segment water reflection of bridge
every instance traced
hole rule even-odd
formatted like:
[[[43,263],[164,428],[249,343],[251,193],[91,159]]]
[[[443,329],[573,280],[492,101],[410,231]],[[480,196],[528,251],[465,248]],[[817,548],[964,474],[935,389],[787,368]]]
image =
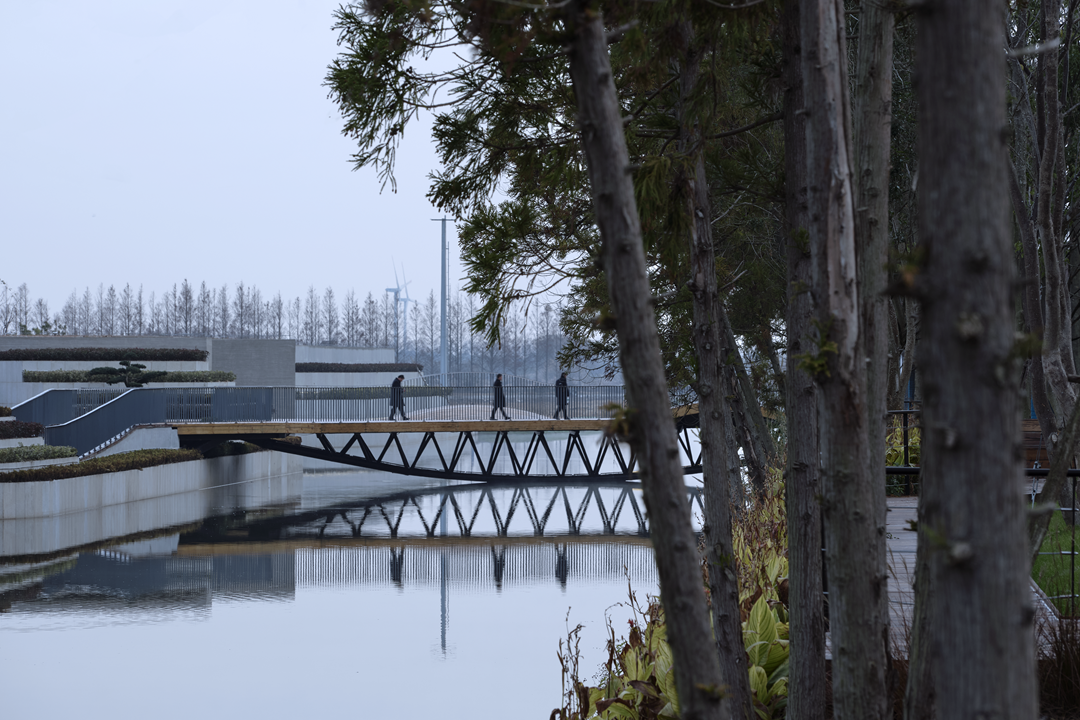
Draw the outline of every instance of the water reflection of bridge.
[[[250,532],[264,538],[305,537],[331,538],[336,537],[444,537],[455,532],[460,537],[530,535],[539,537],[552,532],[578,536],[584,533],[648,535],[648,522],[640,483],[607,482],[579,483],[571,484],[457,485],[406,491],[357,500],[261,520],[251,526]],[[703,510],[701,491],[695,487],[687,487],[687,501],[692,509]]]
[[[210,607],[215,599],[254,600],[291,600],[298,588],[350,587],[379,589],[439,586],[445,605],[450,590],[611,581],[629,574],[635,582],[656,583],[656,575],[639,482],[563,485],[456,485],[386,493],[308,509],[299,506],[212,517],[159,538],[116,538],[111,544],[45,564],[0,567],[0,609],[7,605],[11,612],[71,612],[109,615],[111,623],[125,616],[194,611]],[[700,508],[700,491],[687,487],[688,502]]]

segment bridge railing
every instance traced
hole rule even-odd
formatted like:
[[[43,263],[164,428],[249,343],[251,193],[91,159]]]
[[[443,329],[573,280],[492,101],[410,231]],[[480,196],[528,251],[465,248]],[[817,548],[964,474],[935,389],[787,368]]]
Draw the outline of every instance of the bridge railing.
[[[47,390],[13,407],[12,413],[19,421],[40,423],[47,426],[67,422],[104,404],[127,392],[128,388],[123,387],[109,388],[54,389]]]
[[[73,446],[83,455],[138,424],[232,422],[357,422],[389,419],[391,406],[391,387],[263,387],[135,388],[75,418],[77,397],[61,393],[53,396],[53,416],[72,418],[47,425],[44,438],[48,444]],[[494,388],[487,386],[467,387],[404,387],[405,416],[414,421],[473,421],[504,417],[496,409]],[[553,418],[559,401],[552,386],[511,386],[502,388],[504,412],[515,420]],[[622,406],[626,400],[622,386],[577,386],[569,388],[566,408],[569,419],[599,419],[611,416],[611,406]]]

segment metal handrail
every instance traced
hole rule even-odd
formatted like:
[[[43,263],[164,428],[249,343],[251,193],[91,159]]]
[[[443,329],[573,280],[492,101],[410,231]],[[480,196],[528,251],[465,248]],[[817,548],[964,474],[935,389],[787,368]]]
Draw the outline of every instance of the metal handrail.
[[[48,444],[73,446],[82,455],[124,433],[134,425],[221,422],[358,422],[386,419],[390,416],[392,392],[390,387],[290,387],[134,388],[86,413],[46,427],[45,439]],[[409,387],[402,388],[406,416],[416,419],[448,421],[482,420],[504,415],[495,405],[495,393],[492,387]],[[552,386],[503,386],[502,406],[508,416],[519,419],[553,418],[558,406],[558,399]],[[602,419],[610,416],[610,407],[624,405],[625,394],[623,386],[571,386],[566,403],[569,417],[577,419]],[[75,398],[69,395],[58,395],[57,403]]]

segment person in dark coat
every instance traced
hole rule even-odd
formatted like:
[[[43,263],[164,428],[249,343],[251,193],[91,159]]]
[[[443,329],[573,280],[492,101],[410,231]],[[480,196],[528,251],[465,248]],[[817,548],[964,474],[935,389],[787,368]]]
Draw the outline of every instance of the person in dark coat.
[[[557,404],[557,408],[553,418],[558,420],[561,411],[564,419],[569,419],[567,412],[567,404],[569,396],[569,391],[567,381],[567,373],[563,372],[560,377],[555,383],[555,393]]]
[[[495,420],[496,411],[501,412],[504,419],[511,419],[505,410],[505,397],[502,385],[502,374],[497,374],[496,378],[493,385],[493,408],[490,419]]]
[[[400,410],[401,415],[403,420],[409,420],[405,413],[404,394],[402,385],[402,381],[405,379],[405,375],[400,375],[391,383],[391,395],[390,420],[395,420],[396,411]]]

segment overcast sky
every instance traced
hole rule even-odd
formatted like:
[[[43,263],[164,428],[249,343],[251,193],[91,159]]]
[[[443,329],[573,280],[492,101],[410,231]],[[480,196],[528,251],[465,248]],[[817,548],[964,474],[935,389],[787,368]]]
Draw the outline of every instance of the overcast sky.
[[[55,313],[73,289],[131,283],[159,293],[184,280],[215,286],[255,283],[266,297],[280,290],[286,298],[332,285],[340,300],[351,287],[362,297],[394,285],[393,259],[405,271],[413,298],[439,291],[439,223],[425,195],[436,160],[427,127],[410,126],[398,156],[398,192],[382,191],[373,168],[354,172],[348,159],[355,147],[340,134],[342,122],[321,83],[337,50],[331,19],[337,0],[286,0],[257,3],[232,0],[103,0],[34,0],[0,5],[0,278],[14,287],[26,281],[33,297],[45,297]],[[455,235],[451,224],[451,287],[462,285]]]

